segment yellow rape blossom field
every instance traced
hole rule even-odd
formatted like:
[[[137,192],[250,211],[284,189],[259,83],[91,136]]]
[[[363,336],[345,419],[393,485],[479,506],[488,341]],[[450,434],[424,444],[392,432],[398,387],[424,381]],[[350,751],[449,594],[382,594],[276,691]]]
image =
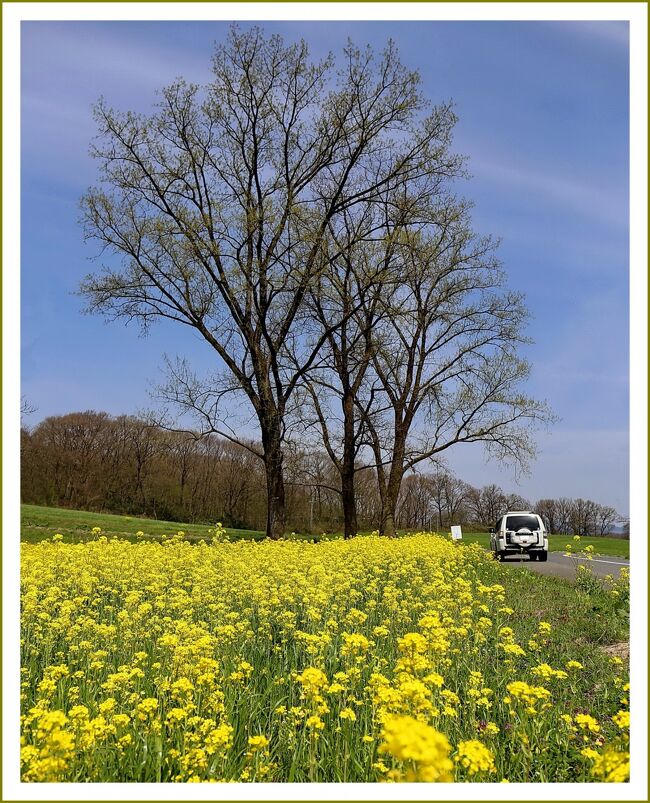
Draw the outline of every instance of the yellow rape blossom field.
[[[24,781],[217,782],[266,781],[377,782],[626,781],[629,773],[629,686],[622,661],[555,633],[557,627],[534,612],[544,607],[542,578],[500,567],[478,546],[462,546],[426,533],[391,540],[374,536],[314,544],[294,541],[228,542],[219,530],[211,543],[189,544],[179,535],[160,543],[97,539],[83,544],[67,544],[60,538],[22,546],[22,776]]]

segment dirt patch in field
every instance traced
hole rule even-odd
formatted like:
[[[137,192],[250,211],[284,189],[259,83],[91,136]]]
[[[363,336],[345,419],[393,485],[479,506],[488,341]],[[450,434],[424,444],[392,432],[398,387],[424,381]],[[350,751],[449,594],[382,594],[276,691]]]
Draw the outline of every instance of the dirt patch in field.
[[[613,644],[604,646],[600,648],[603,652],[612,657],[618,657],[625,661],[629,661],[630,647],[629,642],[620,642]]]

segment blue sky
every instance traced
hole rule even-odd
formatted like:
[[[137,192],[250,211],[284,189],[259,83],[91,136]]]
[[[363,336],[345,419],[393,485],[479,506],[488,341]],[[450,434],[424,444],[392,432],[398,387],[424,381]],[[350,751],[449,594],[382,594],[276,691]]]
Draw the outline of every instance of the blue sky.
[[[512,287],[524,292],[533,315],[528,334],[536,341],[524,353],[534,366],[528,391],[548,401],[561,420],[549,432],[538,435],[539,455],[530,475],[517,483],[509,468],[486,462],[479,447],[460,447],[448,460],[458,475],[477,486],[494,482],[534,500],[547,496],[590,497],[628,513],[628,289],[628,23],[608,22],[263,22],[265,30],[308,40],[314,57],[340,52],[349,35],[357,44],[381,47],[389,36],[397,42],[406,65],[421,72],[424,92],[435,102],[453,98],[459,119],[453,144],[466,157],[472,178],[457,189],[474,202],[474,228],[502,238],[500,253]],[[226,36],[227,22],[22,22],[21,339],[22,393],[38,408],[30,423],[49,415],[87,409],[133,413],[152,404],[147,392],[161,380],[162,353],[186,355],[208,371],[213,357],[209,350],[181,327],[160,325],[144,340],[135,328],[80,314],[84,302],[74,295],[81,277],[93,268],[94,245],[84,245],[78,220],[78,199],[96,179],[96,167],[87,151],[95,130],[90,107],[101,95],[117,108],[148,111],[158,90],[179,75],[199,83],[208,82],[212,44]]]

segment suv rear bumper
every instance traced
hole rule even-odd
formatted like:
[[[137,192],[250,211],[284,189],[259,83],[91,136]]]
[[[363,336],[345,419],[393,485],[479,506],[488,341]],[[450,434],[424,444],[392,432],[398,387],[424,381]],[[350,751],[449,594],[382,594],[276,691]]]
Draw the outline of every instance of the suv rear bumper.
[[[504,549],[499,550],[505,554],[516,554],[532,552],[542,552],[546,551],[545,547],[541,545],[516,545],[518,546],[511,545],[507,545]]]

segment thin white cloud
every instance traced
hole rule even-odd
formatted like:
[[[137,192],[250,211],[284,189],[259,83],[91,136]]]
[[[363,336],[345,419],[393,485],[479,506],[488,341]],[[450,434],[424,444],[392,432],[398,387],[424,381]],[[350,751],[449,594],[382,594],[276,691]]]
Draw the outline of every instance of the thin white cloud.
[[[625,21],[605,21],[586,20],[582,21],[568,21],[562,26],[573,33],[594,40],[608,42],[621,48],[627,48],[629,45],[629,23]]]
[[[561,348],[555,348],[550,359],[536,359],[535,372],[546,379],[561,380],[565,386],[576,386],[588,379],[593,382],[607,384],[629,383],[628,360],[628,332],[627,321],[628,311],[627,300],[621,295],[613,295],[609,293],[597,293],[593,291],[583,297],[576,293],[570,320],[555,320],[554,325],[561,334]],[[545,314],[537,324],[543,326],[548,325],[548,319]]]
[[[110,80],[111,85],[125,85],[132,90],[163,86],[178,75],[182,75],[189,81],[201,82],[209,77],[210,53],[203,53],[199,56],[183,48],[173,49],[168,44],[157,46],[142,41],[135,36],[132,27],[124,28],[118,25],[108,25],[101,29],[94,25],[72,24],[28,23],[23,34],[23,63],[29,76],[31,58],[38,64],[45,60],[58,81],[63,82],[73,76],[75,84],[92,84],[97,76]],[[95,91],[103,92],[99,85]]]
[[[180,75],[192,82],[206,82],[210,76],[210,52],[193,53],[181,48],[157,47],[140,41],[131,29],[117,25],[99,26],[80,24],[27,23],[23,30],[22,53],[23,76],[22,113],[23,164],[28,172],[56,181],[59,185],[77,190],[80,184],[84,186],[94,177],[94,167],[87,157],[88,148],[95,131],[91,108],[100,96],[121,109],[142,109],[156,101],[155,92]]]
[[[599,223],[620,229],[627,229],[629,221],[627,196],[621,192],[619,188],[589,184],[569,176],[559,176],[551,173],[491,160],[471,158],[470,171],[477,177],[487,179],[495,183],[517,187],[538,198],[542,197]]]

